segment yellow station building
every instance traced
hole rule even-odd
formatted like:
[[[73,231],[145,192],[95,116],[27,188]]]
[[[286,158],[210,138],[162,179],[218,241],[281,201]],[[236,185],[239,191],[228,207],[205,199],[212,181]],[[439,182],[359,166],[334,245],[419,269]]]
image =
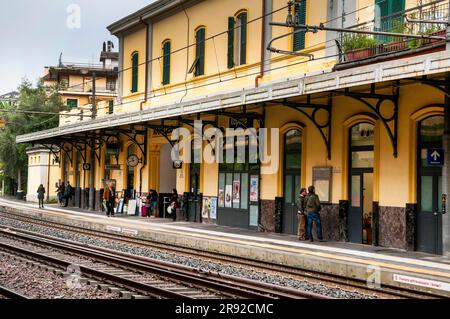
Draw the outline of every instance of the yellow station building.
[[[90,204],[101,210],[100,199],[106,180],[115,180],[121,198],[138,198],[154,188],[161,194],[160,211],[164,212],[164,199],[174,188],[184,195],[184,207],[188,220],[277,233],[295,234],[297,226],[297,209],[295,204],[300,188],[315,185],[323,203],[322,222],[326,239],[422,251],[438,254],[450,252],[450,220],[445,203],[447,166],[442,160],[447,157],[444,129],[449,88],[450,56],[445,22],[449,20],[449,1],[389,0],[352,0],[343,2],[335,0],[298,0],[287,6],[286,0],[195,0],[160,0],[108,26],[108,30],[119,39],[119,62],[118,97],[111,114],[98,112],[96,119],[62,124],[59,128],[18,137],[17,142],[37,144],[50,143],[63,149],[70,146],[71,151],[62,153],[61,171],[74,186],[77,168],[82,164],[91,164],[90,170],[84,171],[78,184],[95,191],[96,197]],[[225,133],[228,128],[255,129],[258,135],[266,128],[268,140],[262,150],[267,152],[269,161],[253,161],[248,151],[243,163],[188,163],[197,149],[206,150],[218,135],[211,136],[181,152],[182,166],[174,166],[171,154],[173,145],[179,142],[171,136],[181,128],[194,132],[195,120],[202,120],[205,132],[214,127]],[[225,148],[252,148],[251,138],[240,144],[238,138],[226,143]],[[79,156],[84,146],[87,156]],[[298,25],[309,25],[307,31]]]

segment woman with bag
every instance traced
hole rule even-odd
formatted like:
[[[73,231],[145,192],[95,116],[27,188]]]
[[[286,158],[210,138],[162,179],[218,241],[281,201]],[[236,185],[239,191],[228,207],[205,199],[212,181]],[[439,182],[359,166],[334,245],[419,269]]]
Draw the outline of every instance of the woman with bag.
[[[177,215],[177,210],[179,207],[179,201],[178,194],[176,189],[173,189],[171,199],[171,206],[168,207],[171,207],[171,212],[173,219],[173,221],[176,221]]]
[[[298,225],[297,234],[298,240],[303,241],[307,239],[306,234],[306,217],[305,212],[306,206],[306,202],[305,200],[307,195],[307,191],[305,187],[300,190],[300,196],[297,202],[298,214]]]

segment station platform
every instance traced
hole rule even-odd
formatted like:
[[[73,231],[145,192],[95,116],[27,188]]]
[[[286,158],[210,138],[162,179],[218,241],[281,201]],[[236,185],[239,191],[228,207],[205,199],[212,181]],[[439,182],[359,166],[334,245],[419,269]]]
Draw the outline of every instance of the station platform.
[[[294,236],[253,231],[214,225],[183,222],[174,222],[169,219],[150,219],[133,216],[118,215],[113,218],[109,218],[103,214],[72,208],[63,208],[56,205],[46,205],[44,209],[38,209],[37,204],[5,199],[0,199],[0,210],[36,216],[42,219],[99,230],[135,236],[167,244],[191,248],[264,262],[288,266],[308,271],[312,271],[330,275],[373,282],[392,287],[405,287],[418,291],[430,292],[446,297],[450,297],[450,256],[439,256],[416,252],[409,252],[396,249],[341,242],[301,242]]]

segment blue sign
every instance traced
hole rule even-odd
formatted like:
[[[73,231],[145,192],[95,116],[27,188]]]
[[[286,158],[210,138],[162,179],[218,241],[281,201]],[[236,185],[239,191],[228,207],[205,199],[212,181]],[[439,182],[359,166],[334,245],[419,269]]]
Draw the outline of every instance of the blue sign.
[[[427,149],[427,164],[431,166],[443,166],[444,164],[444,150],[442,149]]]

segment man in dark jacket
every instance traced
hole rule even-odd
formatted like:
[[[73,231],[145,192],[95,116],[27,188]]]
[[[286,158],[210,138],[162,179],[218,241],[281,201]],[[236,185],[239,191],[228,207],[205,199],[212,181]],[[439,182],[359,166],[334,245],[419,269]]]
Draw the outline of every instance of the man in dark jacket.
[[[312,230],[313,222],[317,223],[316,224],[317,234],[319,241],[323,241],[322,231],[321,220],[319,213],[321,209],[320,199],[315,193],[315,187],[311,185],[308,189],[308,194],[305,200],[306,204],[305,206],[307,214],[307,235],[308,239],[312,242],[313,241]]]
[[[42,184],[38,187],[37,194],[38,194],[39,208],[44,208],[44,203],[43,205],[44,198],[44,194],[47,192]]]
[[[66,184],[64,196],[65,202],[64,207],[68,207],[69,201],[69,199],[71,199],[73,194],[73,190],[72,186],[71,186],[69,181],[67,181],[67,186]]]

